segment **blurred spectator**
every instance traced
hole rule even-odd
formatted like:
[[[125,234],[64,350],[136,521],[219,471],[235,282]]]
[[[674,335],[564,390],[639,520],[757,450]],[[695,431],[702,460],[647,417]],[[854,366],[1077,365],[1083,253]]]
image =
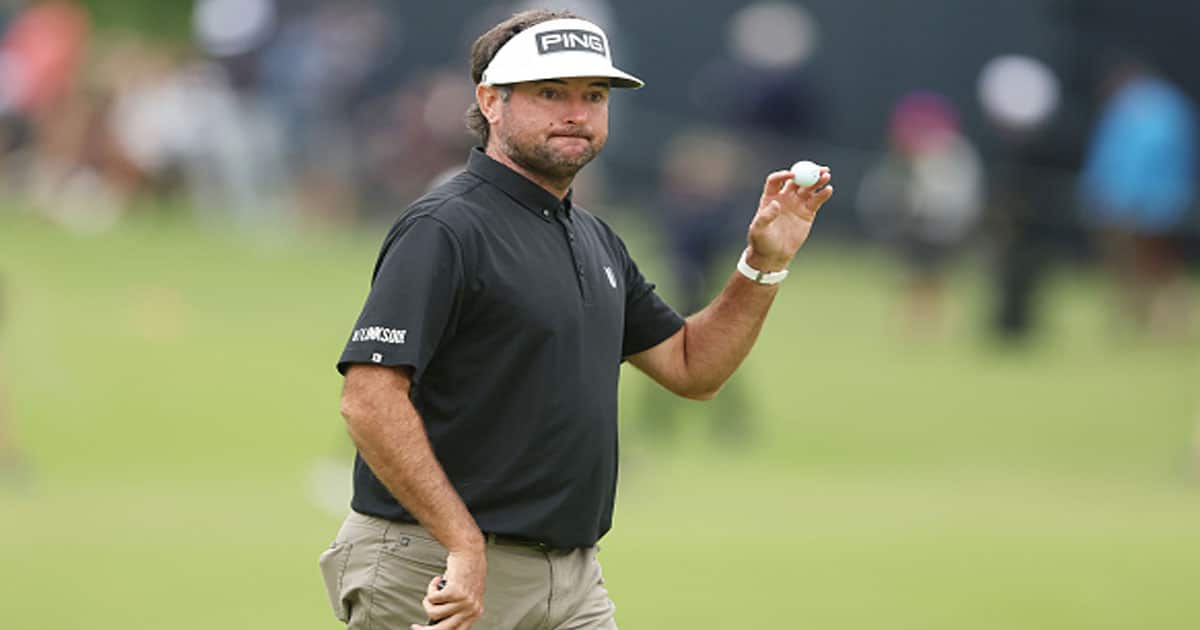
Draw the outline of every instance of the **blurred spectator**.
[[[810,63],[820,45],[820,34],[817,22],[803,6],[790,3],[767,1],[748,4],[732,15],[727,23],[726,46],[721,56],[701,66],[691,83],[691,98],[697,109],[714,121],[749,132],[747,140],[755,144],[749,155],[761,160],[761,166],[770,169],[795,161],[795,142],[813,135],[821,114]]]
[[[1103,87],[1105,99],[1100,118],[1093,133],[1080,180],[1079,193],[1086,220],[1098,233],[1103,257],[1118,286],[1121,310],[1139,329],[1156,334],[1180,336],[1189,328],[1190,295],[1184,278],[1177,239],[1187,212],[1196,201],[1196,113],[1194,105],[1174,84],[1135,61],[1123,61],[1112,70]]]
[[[242,226],[261,225],[278,218],[278,198],[282,188],[280,133],[277,125],[257,100],[242,98],[234,91],[230,77],[220,65],[175,54],[160,47],[130,39],[104,57],[98,69],[98,81],[112,91],[112,103],[105,116],[105,125],[115,144],[134,171],[122,189],[127,199],[140,194],[182,193],[201,218],[226,213]]]
[[[96,172],[85,164],[95,149],[96,109],[82,92],[80,80],[92,26],[88,14],[73,2],[52,0],[29,3],[14,16],[0,43],[0,109],[5,117],[6,148],[19,151],[6,156],[6,166],[15,183],[32,194],[38,207],[54,218],[70,225],[99,216],[101,225],[109,223],[108,207],[103,205]],[[95,197],[98,205],[95,211],[73,202],[83,197]]]
[[[696,103],[724,122],[747,126],[769,133],[801,134],[810,130],[815,114],[814,92],[808,84],[806,69],[820,42],[816,22],[802,6],[777,2],[756,2],[739,9],[729,20],[725,54],[699,71],[693,83],[693,97]]]
[[[957,112],[944,97],[930,92],[914,92],[902,98],[894,108],[890,121],[888,150],[883,159],[868,171],[858,190],[857,205],[868,231],[896,248],[911,269],[904,305],[904,320],[910,333],[922,334],[942,332],[945,266],[955,250],[965,242],[981,216],[983,192],[981,162],[973,145],[960,133]]]
[[[1068,171],[1075,157],[1070,140],[1064,140],[1064,127],[1068,125],[1061,115],[1060,82],[1055,73],[1043,62],[1024,55],[1002,55],[991,60],[982,68],[977,85],[980,106],[995,137],[994,158],[988,166],[989,189],[989,224],[987,232],[995,247],[995,298],[992,326],[1003,340],[1013,341],[1026,339],[1035,327],[1036,297],[1040,281],[1050,266],[1054,231],[1066,219],[1062,211],[1071,201],[1063,196]]]
[[[352,218],[359,204],[358,176],[365,168],[358,145],[377,141],[377,128],[356,129],[363,114],[363,103],[377,90],[369,84],[379,79],[378,69],[391,60],[398,27],[376,3],[369,0],[355,0],[344,2],[319,4],[283,17],[277,37],[267,46],[261,61],[262,91],[282,121],[286,146],[288,177],[295,185],[295,205],[304,215],[328,220]]]
[[[16,16],[8,28],[0,48],[0,57],[3,61],[3,73],[0,88],[3,92],[2,101],[5,108],[15,110],[36,118],[51,114],[74,87],[86,48],[90,30],[90,21],[86,13],[73,2],[50,0],[43,2],[33,2]]]
[[[687,129],[672,139],[667,146],[661,169],[660,210],[662,233],[667,244],[682,309],[685,313],[695,313],[708,304],[715,268],[726,269],[729,255],[736,257],[744,244],[745,210],[742,206],[745,191],[738,184],[747,180],[743,175],[749,151],[730,134],[712,130]]]
[[[419,197],[438,176],[455,167],[462,165],[462,157],[475,142],[464,125],[463,114],[475,96],[471,85],[460,70],[443,67],[418,76],[365,111],[361,120],[363,127],[359,150],[369,192],[375,199],[371,205],[390,215],[403,200]]]
[[[749,149],[732,135],[714,130],[693,128],[682,131],[668,143],[661,169],[660,209],[661,233],[666,242],[677,301],[684,314],[696,313],[706,306],[716,284],[727,281],[731,261],[736,261],[745,245],[746,200],[754,200],[754,192],[743,190],[741,182],[752,181],[746,172]],[[691,408],[697,415],[708,413],[713,437],[723,440],[745,441],[751,437],[751,413],[739,379],[735,374],[712,404],[703,407],[689,404],[656,388],[650,388],[645,396],[643,430],[654,439],[669,438],[675,434],[675,417],[682,408]]]

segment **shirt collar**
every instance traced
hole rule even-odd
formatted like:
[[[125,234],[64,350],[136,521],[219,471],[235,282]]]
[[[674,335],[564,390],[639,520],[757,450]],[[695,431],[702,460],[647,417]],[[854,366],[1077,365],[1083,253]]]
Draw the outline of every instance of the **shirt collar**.
[[[561,212],[569,217],[572,207],[572,190],[568,191],[564,199],[560,201],[557,197],[524,176],[487,155],[481,147],[475,146],[468,156],[467,170],[497,187],[532,212],[548,220],[553,213]]]

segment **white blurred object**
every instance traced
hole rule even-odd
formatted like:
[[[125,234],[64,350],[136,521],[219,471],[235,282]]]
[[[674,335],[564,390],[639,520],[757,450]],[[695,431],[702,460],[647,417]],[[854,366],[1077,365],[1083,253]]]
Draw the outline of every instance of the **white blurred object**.
[[[276,12],[273,0],[197,0],[193,17],[193,31],[202,48],[207,52],[218,57],[239,55],[253,50],[260,46],[268,39],[275,24]]]
[[[349,509],[353,491],[353,466],[343,461],[325,457],[315,460],[310,466],[308,483],[309,497],[312,504],[327,514],[337,518],[344,517]]]
[[[115,140],[132,162],[149,174],[158,174],[169,167],[181,168],[192,205],[201,212],[221,211],[231,213],[244,224],[268,223],[278,218],[277,198],[282,187],[282,152],[283,134],[278,120],[258,100],[234,92],[225,73],[217,64],[203,63],[176,69],[163,76],[138,82],[118,93],[107,122]]]
[[[770,69],[779,69],[801,66],[809,60],[817,48],[819,37],[818,29],[815,21],[807,10],[798,5],[779,2],[761,2],[746,6],[737,12],[731,20],[728,33],[728,45],[734,58],[748,65]]]
[[[1010,54],[996,57],[985,64],[979,75],[977,86],[978,95],[984,111],[989,117],[1004,126],[1016,129],[1028,129],[1036,127],[1048,120],[1057,110],[1060,100],[1060,83],[1054,72],[1042,61],[1023,55]]]
[[[145,172],[157,174],[189,151],[198,140],[200,125],[206,112],[202,110],[203,102],[189,77],[181,73],[162,77],[156,81],[146,81],[121,91],[115,100],[109,119],[110,128],[116,141],[132,161]]]
[[[926,240],[938,243],[955,243],[964,239],[982,216],[983,204],[982,164],[977,151],[964,137],[955,133],[942,150],[923,155],[914,160],[911,185],[908,189],[908,204]]]
[[[868,170],[858,189],[857,206],[866,228],[877,238],[886,241],[909,240],[945,246],[962,242],[979,223],[983,212],[984,186],[982,162],[977,151],[965,137],[951,131],[936,149],[903,160],[899,154],[892,154]]]
[[[93,236],[103,234],[115,227],[123,213],[124,204],[119,194],[93,169],[82,167],[61,176],[35,182],[34,199],[43,206],[46,214],[59,225],[73,233],[84,236]]]

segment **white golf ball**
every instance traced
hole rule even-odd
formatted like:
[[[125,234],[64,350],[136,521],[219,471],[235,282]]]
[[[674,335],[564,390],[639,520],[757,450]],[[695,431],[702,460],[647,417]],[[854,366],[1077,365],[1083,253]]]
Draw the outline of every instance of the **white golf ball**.
[[[810,161],[800,161],[791,166],[791,170],[795,183],[802,188],[806,188],[816,184],[821,175],[820,166]]]

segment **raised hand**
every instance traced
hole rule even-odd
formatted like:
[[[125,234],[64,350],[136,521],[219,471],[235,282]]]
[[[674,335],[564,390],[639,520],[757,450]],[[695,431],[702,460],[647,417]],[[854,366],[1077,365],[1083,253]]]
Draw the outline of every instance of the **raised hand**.
[[[749,227],[747,262],[756,269],[767,272],[785,269],[795,254],[807,239],[819,209],[833,195],[833,186],[829,185],[831,174],[828,167],[821,167],[821,173],[816,183],[808,187],[800,187],[795,183],[791,172],[787,170],[773,172],[767,177],[757,212]]]

